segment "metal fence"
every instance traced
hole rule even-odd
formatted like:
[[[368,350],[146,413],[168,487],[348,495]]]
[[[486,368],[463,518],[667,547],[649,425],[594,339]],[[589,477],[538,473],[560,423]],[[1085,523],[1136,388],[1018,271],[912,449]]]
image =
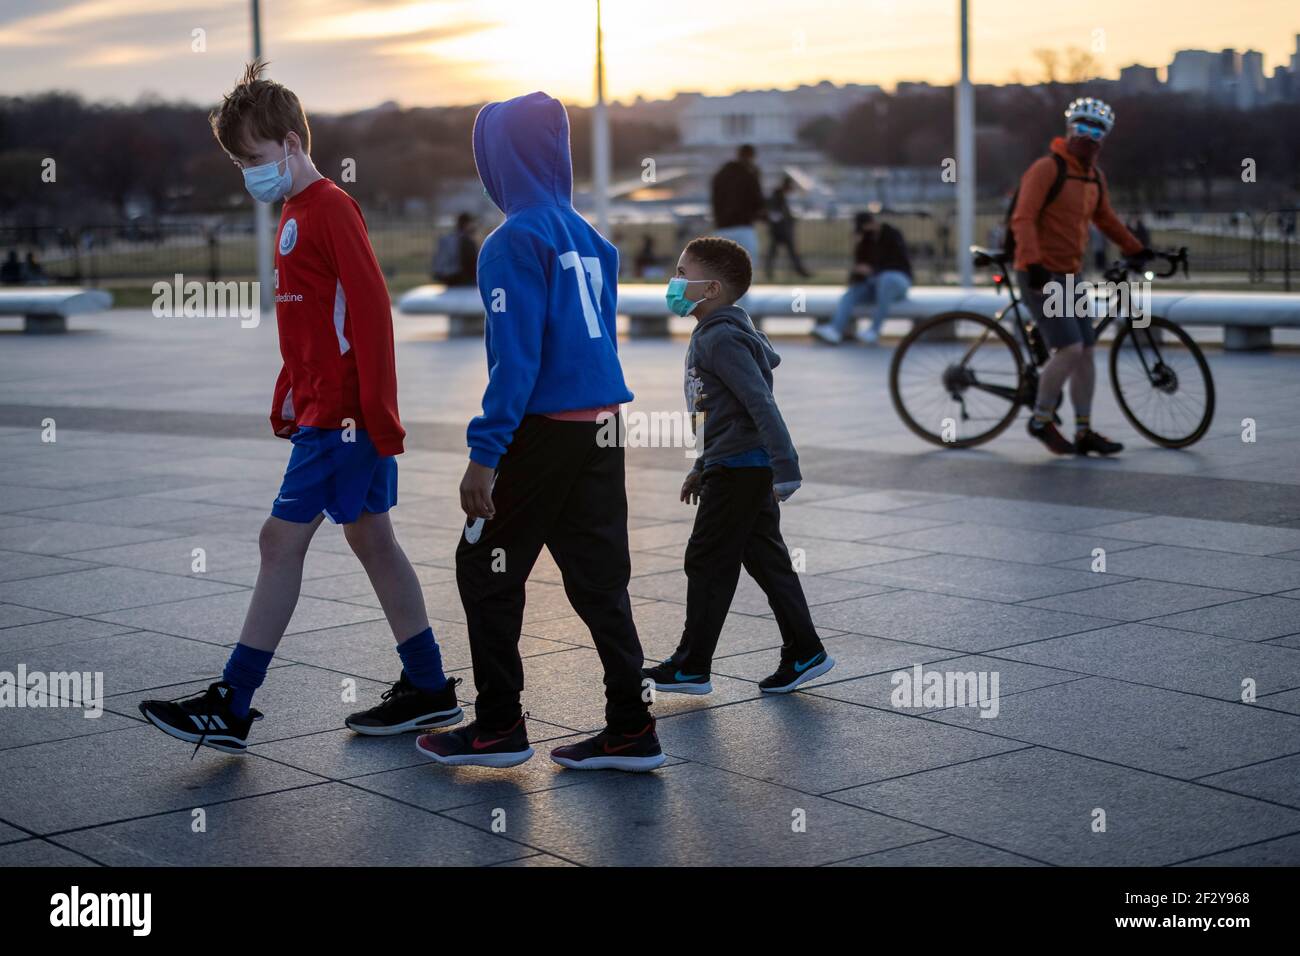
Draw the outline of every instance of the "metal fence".
[[[89,285],[150,285],[182,273],[187,279],[220,280],[255,277],[255,241],[250,218],[236,220],[81,227],[0,226],[0,264],[12,250],[20,259],[18,270],[6,266],[5,278]],[[1259,212],[1153,212],[1140,215],[1155,248],[1189,246],[1193,277],[1197,282],[1247,285],[1291,291],[1300,267],[1296,208]],[[710,231],[706,220],[615,221],[610,236],[621,249],[622,279],[656,280],[668,276],[685,241]],[[371,220],[369,233],[381,267],[396,289],[430,280],[436,240],[450,228],[449,224],[406,220]],[[951,210],[884,212],[880,217],[900,229],[906,241],[918,282],[932,284],[955,283],[955,217]],[[850,219],[804,218],[796,224],[796,247],[814,282],[843,282],[851,262],[854,238]],[[1000,245],[1004,212],[990,209],[976,217],[976,243]],[[756,282],[768,279],[767,265],[770,237],[760,225],[761,258],[755,265]],[[772,279],[789,282],[795,277],[787,253],[780,251]],[[22,262],[30,251],[39,265],[40,275],[28,275]],[[1118,252],[1112,244],[1099,257],[1113,259]],[[484,232],[496,225],[485,221]]]

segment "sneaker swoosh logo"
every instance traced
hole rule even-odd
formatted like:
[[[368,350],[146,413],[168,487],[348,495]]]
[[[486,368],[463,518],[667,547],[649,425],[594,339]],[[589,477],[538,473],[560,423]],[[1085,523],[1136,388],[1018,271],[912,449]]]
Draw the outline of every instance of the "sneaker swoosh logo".
[[[823,656],[819,653],[805,663],[801,664],[797,660],[792,664],[796,673],[802,673],[810,667]]]
[[[634,746],[636,742],[631,742],[629,743],[615,746],[611,746],[608,742],[604,744],[604,751],[608,754],[617,753],[628,749]]]
[[[488,741],[483,741],[477,737],[473,740],[472,745],[475,749],[483,749],[504,741],[508,739],[508,734],[507,736]]]
[[[705,674],[689,675],[684,674],[678,669],[675,675],[675,680],[680,681],[688,681],[701,679],[706,676]]]

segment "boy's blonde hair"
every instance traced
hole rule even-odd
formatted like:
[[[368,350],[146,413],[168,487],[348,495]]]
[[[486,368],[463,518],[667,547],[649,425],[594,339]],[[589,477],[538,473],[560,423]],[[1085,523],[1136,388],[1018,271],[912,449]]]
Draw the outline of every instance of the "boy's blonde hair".
[[[263,60],[256,60],[248,64],[240,81],[224,98],[220,106],[211,112],[209,120],[213,133],[224,150],[234,156],[245,156],[252,141],[256,139],[283,141],[289,132],[296,132],[301,139],[304,151],[311,154],[310,131],[306,115],[297,96],[281,84],[261,76],[267,65]]]

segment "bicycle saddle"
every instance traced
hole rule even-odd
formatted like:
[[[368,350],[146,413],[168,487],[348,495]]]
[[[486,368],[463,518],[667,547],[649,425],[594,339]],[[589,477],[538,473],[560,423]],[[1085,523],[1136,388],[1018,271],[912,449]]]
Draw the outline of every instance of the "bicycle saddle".
[[[970,251],[972,255],[974,264],[978,267],[984,267],[994,264],[1004,267],[1011,258],[1004,251],[975,246],[971,246]]]

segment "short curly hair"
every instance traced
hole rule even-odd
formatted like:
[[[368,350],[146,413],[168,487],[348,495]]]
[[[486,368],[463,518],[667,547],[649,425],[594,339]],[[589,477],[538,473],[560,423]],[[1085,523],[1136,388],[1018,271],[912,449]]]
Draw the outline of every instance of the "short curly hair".
[[[748,253],[743,246],[733,240],[716,236],[694,238],[687,245],[684,252],[701,265],[724,285],[733,302],[743,296],[752,283],[752,264]]]
[[[259,59],[247,65],[240,81],[208,118],[215,137],[226,152],[235,156],[246,156],[250,143],[257,138],[282,142],[290,131],[298,133],[304,152],[311,153],[311,136],[306,114],[297,96],[283,85],[262,76],[267,64]]]

